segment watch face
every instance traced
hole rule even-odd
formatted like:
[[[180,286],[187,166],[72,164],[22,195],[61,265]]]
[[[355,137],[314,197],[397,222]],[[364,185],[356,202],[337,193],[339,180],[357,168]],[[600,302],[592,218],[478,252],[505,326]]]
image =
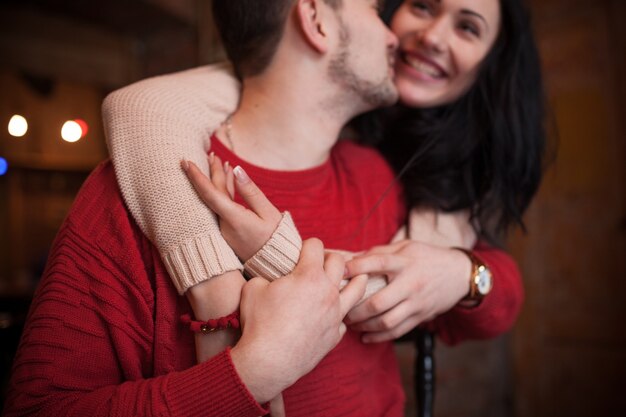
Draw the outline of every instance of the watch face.
[[[482,295],[486,295],[490,292],[492,285],[492,275],[489,269],[483,266],[481,266],[478,271],[476,282],[478,292]]]

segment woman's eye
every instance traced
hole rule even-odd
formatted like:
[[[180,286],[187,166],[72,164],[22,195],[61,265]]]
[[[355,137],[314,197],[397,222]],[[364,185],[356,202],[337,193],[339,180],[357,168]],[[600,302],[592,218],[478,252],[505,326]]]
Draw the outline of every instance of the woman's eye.
[[[461,22],[459,25],[459,29],[471,35],[476,37],[480,37],[480,30],[474,24],[467,22]]]
[[[426,1],[411,1],[411,6],[413,10],[421,12],[429,12],[430,8]]]

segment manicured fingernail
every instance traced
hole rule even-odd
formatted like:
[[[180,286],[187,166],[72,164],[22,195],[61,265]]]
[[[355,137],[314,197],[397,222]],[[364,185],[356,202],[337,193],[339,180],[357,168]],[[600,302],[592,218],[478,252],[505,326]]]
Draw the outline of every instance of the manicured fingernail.
[[[209,157],[209,163],[213,163],[215,158],[215,156],[214,152],[210,152]]]
[[[183,159],[181,162],[181,166],[184,171],[187,172],[188,172],[189,168],[189,164],[187,160]]]
[[[238,182],[243,183],[249,182],[249,178],[247,174],[244,169],[239,166],[236,166],[233,170],[234,175]]]
[[[230,165],[228,161],[227,160],[224,164],[224,171],[227,172],[228,172],[229,168],[230,170]]]

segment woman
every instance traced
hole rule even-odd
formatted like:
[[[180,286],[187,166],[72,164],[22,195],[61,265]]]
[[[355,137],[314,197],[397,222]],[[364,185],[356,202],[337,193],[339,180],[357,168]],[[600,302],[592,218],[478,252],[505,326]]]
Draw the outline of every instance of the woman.
[[[349,263],[349,274],[378,273],[386,275],[390,284],[353,310],[349,317],[353,329],[364,332],[363,342],[377,342],[396,338],[422,323],[451,344],[465,339],[493,337],[510,328],[519,312],[523,296],[520,275],[509,256],[483,242],[497,242],[512,224],[521,224],[521,217],[537,189],[541,175],[541,161],[544,146],[542,90],[538,58],[527,16],[520,0],[408,0],[392,6],[391,28],[401,41],[396,64],[396,83],[402,103],[389,111],[367,116],[366,123],[377,126],[382,138],[378,145],[398,172],[412,211],[409,236],[411,240],[372,250]],[[191,101],[178,104],[168,101],[169,108],[147,120],[151,129],[124,122],[118,113],[106,115],[111,152],[126,201],[143,230],[157,245],[181,293],[205,279],[239,267],[237,257],[227,251],[220,268],[196,267],[203,260],[196,237],[209,235],[213,246],[230,247],[219,242],[218,228],[200,207],[196,214],[186,211],[187,230],[166,229],[171,211],[193,191],[180,180],[172,161],[150,161],[165,146],[206,169],[207,163],[196,157],[204,151],[205,138],[235,109],[237,98],[236,84],[228,73],[213,67],[210,80],[201,74],[207,88],[194,87]],[[478,293],[466,301],[471,264],[486,263],[493,274],[494,289],[483,297]],[[461,232],[469,223],[481,240],[467,257],[459,256],[459,250],[450,248],[474,239]],[[182,76],[163,77],[158,96],[181,87]],[[167,122],[168,111],[180,120],[181,111],[189,114],[188,122],[175,126]],[[133,194],[133,188],[154,193],[154,198],[141,202]],[[155,185],[150,167],[158,166],[159,177],[167,177],[169,181]],[[149,159],[132,160],[132,148],[139,148]],[[454,239],[434,226],[452,224]],[[173,204],[161,211],[164,193]],[[193,269],[204,272],[204,276],[194,276]],[[201,97],[203,90],[210,92],[209,97]],[[276,228],[276,218],[268,230]],[[202,190],[201,178],[195,184]]]
[[[399,91],[401,104],[386,113],[379,147],[397,171],[402,173],[402,180],[409,207],[429,207],[444,212],[467,210],[480,238],[493,244],[502,242],[508,228],[516,224],[522,226],[522,215],[536,191],[540,182],[545,141],[543,122],[543,93],[539,60],[527,17],[520,1],[503,0],[499,2],[500,22],[498,30],[488,17],[496,2],[430,1],[403,1],[390,23],[400,42],[395,81]],[[402,300],[397,297],[379,305],[374,314],[383,314],[378,321],[367,321],[358,329],[377,332],[376,341],[405,333],[428,316],[418,311],[416,306],[431,301],[431,315],[445,311],[445,297],[421,297],[413,295]],[[364,305],[352,318],[359,321],[367,317]],[[430,281],[432,293],[445,289],[442,283]],[[497,29],[497,37],[490,47],[485,40]],[[420,288],[420,283],[412,280],[413,288]],[[352,272],[365,272],[360,268],[354,268]],[[403,302],[413,305],[400,308]],[[482,9],[480,16],[472,13]],[[494,286],[499,283],[496,273]]]

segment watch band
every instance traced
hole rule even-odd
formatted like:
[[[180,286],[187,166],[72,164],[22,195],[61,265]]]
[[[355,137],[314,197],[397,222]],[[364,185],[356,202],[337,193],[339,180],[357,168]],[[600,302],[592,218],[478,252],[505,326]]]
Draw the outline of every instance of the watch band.
[[[463,252],[468,257],[472,265],[472,268],[470,276],[470,288],[468,294],[461,300],[466,301],[480,301],[491,291],[493,284],[493,280],[491,272],[487,266],[471,251],[467,249],[459,247],[454,247],[452,248]]]

